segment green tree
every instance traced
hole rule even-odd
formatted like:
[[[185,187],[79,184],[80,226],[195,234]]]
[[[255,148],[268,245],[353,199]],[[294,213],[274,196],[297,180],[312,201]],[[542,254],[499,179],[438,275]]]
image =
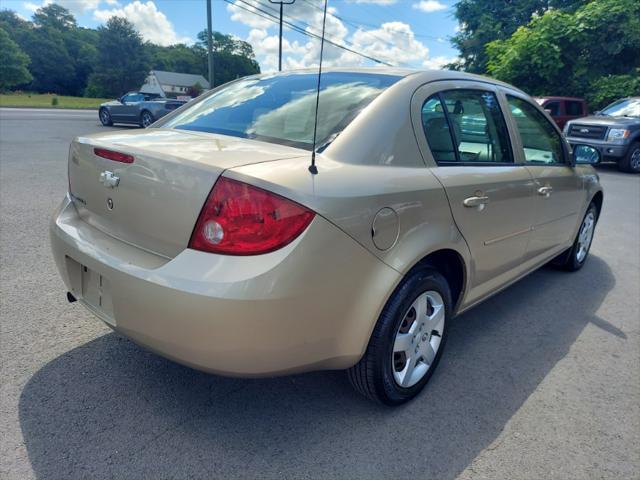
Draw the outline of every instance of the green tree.
[[[165,47],[163,47],[148,43],[146,46],[148,56],[151,60],[152,69],[184,73],[197,74],[203,75],[201,64],[201,53],[195,48],[181,44]]]
[[[23,52],[15,42],[11,40],[8,33],[4,29],[0,28],[0,49],[3,57],[0,63],[0,92],[18,85],[30,83],[32,77],[27,68],[30,61],[29,57]]]
[[[255,55],[252,47],[249,43],[238,39],[230,35],[226,35],[219,32],[213,32],[214,69],[215,83],[215,87],[240,77],[260,73],[260,68],[258,63],[255,59]],[[201,31],[198,35],[198,41],[193,48],[197,52],[200,59],[201,75],[208,77],[206,31]]]
[[[131,23],[122,17],[111,17],[105,26],[99,28],[98,63],[90,77],[87,92],[92,96],[119,96],[128,91],[140,88],[149,72],[149,62],[145,54],[145,48],[142,38]]]
[[[33,76],[33,81],[30,88],[40,92],[50,92],[62,94],[69,92],[70,84],[75,74],[74,63],[67,51],[62,33],[54,29],[43,27],[45,28],[32,29],[23,36],[21,46],[31,59],[30,71]]]
[[[33,18],[34,24],[40,27],[44,27],[53,28],[60,31],[72,29],[77,27],[76,20],[69,10],[59,5],[53,3],[40,8],[34,13]]]
[[[560,10],[549,10],[518,29],[507,40],[494,40],[486,46],[488,72],[495,77],[513,84],[534,95],[590,95],[596,99],[599,87],[611,91],[611,85],[617,81],[624,80],[627,76],[636,77],[640,66],[640,3],[635,0],[599,0],[587,4],[570,13]],[[632,88],[636,83],[632,81],[624,83]],[[636,94],[640,92],[631,91],[627,94]],[[602,80],[609,75],[613,75],[607,80]]]
[[[532,17],[544,14],[551,9],[559,9],[563,11],[570,11],[591,0],[460,0],[455,6],[455,16],[460,26],[460,31],[452,38],[452,42],[460,52],[460,60],[449,66],[456,69],[462,69],[474,73],[482,73],[486,72],[488,58],[485,49],[486,44],[495,40],[504,40],[510,37],[520,26],[525,25],[531,21]]]

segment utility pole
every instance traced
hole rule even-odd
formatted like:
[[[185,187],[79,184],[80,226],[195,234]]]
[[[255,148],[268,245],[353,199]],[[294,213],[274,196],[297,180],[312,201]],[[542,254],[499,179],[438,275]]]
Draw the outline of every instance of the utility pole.
[[[214,74],[213,51],[212,26],[212,9],[211,0],[207,0],[207,39],[208,61],[208,77],[210,88],[214,88]]]
[[[279,4],[280,8],[279,27],[279,71],[282,71],[282,49],[283,27],[283,5],[285,4],[290,5],[296,2],[293,0],[286,1],[284,0],[268,0],[273,4]]]

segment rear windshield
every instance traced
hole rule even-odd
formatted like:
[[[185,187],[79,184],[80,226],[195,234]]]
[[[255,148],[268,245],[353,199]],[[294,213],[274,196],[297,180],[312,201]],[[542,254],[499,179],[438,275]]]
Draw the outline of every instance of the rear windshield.
[[[283,75],[254,77],[233,82],[196,103],[165,123],[161,127],[216,133],[289,145],[310,150],[312,146],[317,82],[317,73],[292,73]],[[357,115],[367,105],[389,86],[398,81],[401,77],[381,74],[329,72],[322,75],[318,117],[317,146],[321,147],[335,138]]]

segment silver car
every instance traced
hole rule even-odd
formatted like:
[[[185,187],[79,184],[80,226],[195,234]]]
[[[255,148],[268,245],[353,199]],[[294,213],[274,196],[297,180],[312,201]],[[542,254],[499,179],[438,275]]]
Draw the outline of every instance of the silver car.
[[[134,124],[146,128],[165,115],[173,111],[186,103],[186,101],[163,98],[156,95],[137,92],[130,92],[113,101],[101,104],[99,111],[99,119],[104,126],[110,126],[115,123],[126,124]]]

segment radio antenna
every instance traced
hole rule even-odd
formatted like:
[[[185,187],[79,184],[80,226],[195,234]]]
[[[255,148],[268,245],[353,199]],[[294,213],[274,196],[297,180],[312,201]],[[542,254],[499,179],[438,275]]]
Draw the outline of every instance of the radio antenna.
[[[325,0],[324,5],[322,30],[320,54],[316,96],[315,115],[312,150],[311,163],[308,170],[314,175],[319,173],[315,164],[316,150],[317,133],[318,113],[321,82],[322,66],[324,44],[327,9],[328,0]]]

